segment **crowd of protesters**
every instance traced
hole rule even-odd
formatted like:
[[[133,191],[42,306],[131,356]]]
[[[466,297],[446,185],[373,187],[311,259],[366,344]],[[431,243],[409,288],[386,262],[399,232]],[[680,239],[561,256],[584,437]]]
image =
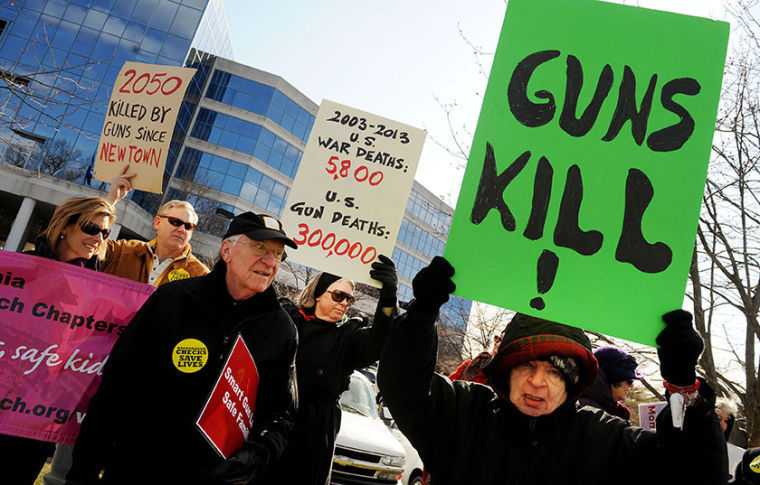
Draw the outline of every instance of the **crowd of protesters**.
[[[736,470],[728,470],[726,442],[736,411],[716,403],[715,391],[694,370],[703,345],[688,312],[678,309],[663,315],[664,328],[657,338],[659,362],[667,396],[679,396],[683,405],[668,405],[658,416],[655,431],[632,426],[624,402],[634,381],[641,378],[635,358],[615,345],[594,349],[582,329],[518,313],[495,339],[493,348],[464,363],[450,378],[435,373],[437,337],[434,325],[440,308],[454,290],[454,266],[439,256],[413,278],[414,298],[402,315],[397,310],[397,275],[392,259],[380,255],[368,275],[380,283],[379,298],[372,322],[346,316],[355,298],[353,281],[323,271],[312,279],[295,302],[277,296],[272,284],[288,248],[298,249],[275,217],[247,212],[233,217],[221,244],[218,261],[210,271],[193,256],[189,242],[199,218],[190,203],[172,200],[159,208],[154,220],[156,238],[148,242],[106,239],[117,216],[114,206],[131,188],[126,171],[113,181],[108,197],[73,198],[57,208],[46,230],[36,239],[34,254],[158,286],[114,345],[74,446],[58,445],[46,485],[86,485],[98,483],[258,484],[279,482],[320,485],[330,483],[333,450],[340,423],[339,395],[347,388],[351,372],[379,360],[378,386],[398,425],[418,451],[434,484],[590,484],[617,483],[725,483],[733,473],[736,484],[759,483],[760,449],[748,449]],[[198,431],[196,421],[238,334],[254,356],[259,382],[253,424],[242,446],[227,459],[221,458]],[[0,435],[0,455],[7,464],[2,474],[13,484],[31,484],[54,449],[51,443]],[[208,357],[199,372],[178,373],[169,356],[179,342],[201,341]],[[134,406],[134,396],[149,396],[155,406]]]

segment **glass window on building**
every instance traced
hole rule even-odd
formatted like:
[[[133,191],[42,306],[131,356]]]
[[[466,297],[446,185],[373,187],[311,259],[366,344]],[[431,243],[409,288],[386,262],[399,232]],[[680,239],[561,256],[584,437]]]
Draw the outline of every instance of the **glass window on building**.
[[[424,267],[427,266],[428,263],[415,257],[397,247],[394,249],[392,258],[396,265],[398,273],[410,280]]]
[[[295,176],[303,153],[292,145],[259,125],[201,107],[190,136],[253,156],[291,178]]]
[[[273,87],[234,75],[221,70],[215,70],[206,93],[206,97],[241,109],[259,114],[267,117],[303,141],[307,141],[314,121],[314,116],[283,93]]]
[[[434,206],[417,192],[412,189],[407,205],[407,211],[419,219],[427,224],[443,236],[447,238],[451,223],[451,214],[446,213]]]
[[[398,288],[397,297],[399,302],[402,302],[406,303],[410,302],[413,298],[413,289],[410,287],[402,283],[399,283]]]
[[[29,73],[30,82],[27,96],[34,95],[33,103],[23,99],[12,115],[14,126],[23,121],[23,132],[46,140],[41,150],[31,150],[17,143],[7,151],[9,137],[0,138],[0,153],[15,160],[25,159],[24,166],[31,167],[49,165],[52,147],[59,151],[65,146],[79,151],[78,156],[68,159],[72,167],[55,171],[54,176],[70,180],[80,168],[81,160],[90,160],[95,154],[95,144],[80,143],[82,134],[96,139],[101,129],[112,86],[124,61],[158,62],[178,66],[183,64],[207,1],[177,2],[166,0],[100,0],[76,1],[54,0],[28,0],[11,5],[7,1],[0,5],[0,72],[15,71]],[[8,107],[6,101],[0,92],[0,103]],[[25,110],[28,105],[35,105],[36,110]]]
[[[409,220],[404,218],[399,233],[398,240],[419,251],[429,258],[442,254],[445,247],[445,243]]]
[[[191,148],[186,147],[181,158],[176,177],[239,197],[277,215],[281,214],[288,192],[288,187],[255,169],[234,161],[215,155]]]

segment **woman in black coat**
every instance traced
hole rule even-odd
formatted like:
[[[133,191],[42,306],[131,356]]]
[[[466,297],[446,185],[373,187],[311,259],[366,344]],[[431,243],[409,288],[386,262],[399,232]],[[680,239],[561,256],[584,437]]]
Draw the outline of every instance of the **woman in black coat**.
[[[71,199],[60,205],[55,211],[47,227],[35,240],[35,249],[26,253],[77,265],[89,269],[98,270],[99,262],[103,257],[106,246],[103,242],[109,235],[111,226],[116,218],[115,209],[111,203],[101,197],[85,197]],[[0,435],[0,461],[6,465],[0,475],[0,482],[18,485],[33,484],[48,456],[52,455],[55,448],[53,443],[5,435]]]
[[[341,413],[338,401],[342,392],[348,388],[352,371],[371,365],[378,359],[384,345],[389,327],[395,313],[396,303],[397,279],[394,263],[381,254],[377,261],[372,264],[371,277],[381,282],[380,296],[372,325],[367,327],[361,318],[346,319],[346,312],[354,300],[354,282],[328,273],[320,273],[302,291],[296,306],[286,299],[281,299],[281,304],[290,314],[298,330],[299,339],[296,366],[299,400],[299,407],[295,426],[283,455],[258,483],[324,484],[329,482],[335,441],[341,423]]]
[[[594,381],[598,365],[589,340],[582,329],[519,313],[509,322],[496,355],[483,370],[492,388],[463,381],[452,381],[435,373],[437,335],[434,324],[439,310],[455,287],[453,282],[454,268],[443,257],[437,257],[412,280],[415,299],[404,314],[393,323],[380,361],[377,383],[397,424],[420,455],[435,484],[522,485],[692,484],[707,485],[725,484],[728,471],[725,441],[713,410],[715,394],[705,380],[696,380],[696,365],[704,344],[693,326],[691,314],[680,309],[663,315],[665,326],[655,340],[665,389],[681,397],[683,422],[680,428],[668,405],[658,416],[656,430],[645,430],[599,410],[575,405],[575,398]]]

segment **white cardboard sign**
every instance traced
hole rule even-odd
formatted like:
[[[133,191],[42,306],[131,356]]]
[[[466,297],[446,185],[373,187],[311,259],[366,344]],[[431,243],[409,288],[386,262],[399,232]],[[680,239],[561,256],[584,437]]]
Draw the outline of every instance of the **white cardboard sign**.
[[[299,245],[299,249],[289,254],[289,259],[301,264],[375,286],[380,285],[369,277],[369,265],[380,253],[391,257],[403,217],[426,134],[423,130],[327,100],[323,99],[282,216],[282,223],[286,233]]]

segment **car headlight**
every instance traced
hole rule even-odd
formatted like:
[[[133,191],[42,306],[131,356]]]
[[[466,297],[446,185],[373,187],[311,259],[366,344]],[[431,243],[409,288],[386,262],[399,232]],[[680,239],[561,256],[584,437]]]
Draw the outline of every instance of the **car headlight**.
[[[384,455],[381,460],[382,464],[390,466],[403,467],[405,463],[405,457],[401,456]]]
[[[397,472],[380,472],[378,475],[378,480],[391,481],[395,482],[401,479],[402,476],[403,475]]]

